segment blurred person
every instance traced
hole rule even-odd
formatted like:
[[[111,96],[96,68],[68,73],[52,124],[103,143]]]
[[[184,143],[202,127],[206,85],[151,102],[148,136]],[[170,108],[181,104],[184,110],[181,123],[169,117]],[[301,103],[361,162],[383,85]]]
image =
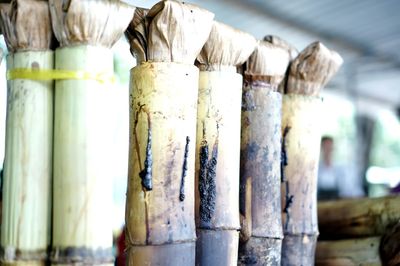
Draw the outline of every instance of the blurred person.
[[[318,200],[332,200],[340,198],[359,197],[364,195],[361,185],[357,182],[356,175],[352,174],[352,166],[348,166],[346,167],[340,166],[333,161],[334,147],[334,139],[329,136],[323,136],[321,140],[321,154],[318,172]]]

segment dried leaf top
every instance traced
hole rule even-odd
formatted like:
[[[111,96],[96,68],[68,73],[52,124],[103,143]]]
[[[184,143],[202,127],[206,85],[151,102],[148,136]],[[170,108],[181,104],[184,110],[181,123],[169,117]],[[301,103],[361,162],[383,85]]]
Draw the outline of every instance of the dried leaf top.
[[[290,61],[292,61],[298,54],[298,50],[292,45],[286,41],[279,37],[274,35],[266,35],[263,40],[266,42],[279,46],[288,51],[290,56]]]
[[[254,51],[247,61],[246,63],[245,80],[252,81],[265,82],[273,86],[275,90],[284,77],[289,63],[290,59],[289,51],[281,46],[264,41],[258,41],[257,45]]]
[[[161,1],[151,8],[147,15],[149,22],[149,31],[147,51],[147,60],[157,62],[175,62],[180,63],[193,64],[197,56],[200,52],[210,33],[214,16],[214,14],[197,6],[177,1],[168,0],[166,1]]]
[[[134,16],[127,29],[125,34],[130,44],[131,51],[132,55],[133,55],[137,58],[138,62],[147,61],[148,34],[149,27],[149,23],[147,17],[148,9],[140,8],[137,7],[134,12]]]
[[[48,50],[51,48],[53,36],[48,3],[47,1],[29,0],[14,0],[8,5],[0,4],[0,26],[6,42],[8,50],[11,52],[24,51],[35,51]]]
[[[49,0],[50,5],[51,17],[55,35],[59,42],[61,47],[75,45],[79,45],[86,44],[99,46],[110,47],[120,38],[132,19],[134,7],[126,4],[118,0],[69,0],[65,1],[55,0]]]
[[[235,66],[243,64],[251,54],[253,52],[256,45],[256,39],[251,35],[242,31],[238,30],[219,22],[214,21],[209,37],[197,58],[202,69],[211,71],[214,70],[220,70],[224,66]]]
[[[286,84],[285,93],[290,93],[308,95],[319,95],[320,90],[326,85],[339,69],[343,61],[340,55],[336,52],[328,49],[321,42],[314,42],[304,49],[293,61],[290,66]]]

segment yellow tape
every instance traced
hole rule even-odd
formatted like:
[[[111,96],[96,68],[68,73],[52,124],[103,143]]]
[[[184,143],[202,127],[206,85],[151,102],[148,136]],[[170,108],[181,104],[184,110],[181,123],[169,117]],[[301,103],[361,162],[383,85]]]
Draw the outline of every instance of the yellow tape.
[[[99,82],[104,83],[110,82],[113,83],[115,82],[115,78],[113,74],[101,73],[95,73],[84,71],[61,70],[51,69],[50,70],[40,69],[16,68],[17,69],[7,70],[7,79],[10,80],[18,79],[41,80],[95,80]]]

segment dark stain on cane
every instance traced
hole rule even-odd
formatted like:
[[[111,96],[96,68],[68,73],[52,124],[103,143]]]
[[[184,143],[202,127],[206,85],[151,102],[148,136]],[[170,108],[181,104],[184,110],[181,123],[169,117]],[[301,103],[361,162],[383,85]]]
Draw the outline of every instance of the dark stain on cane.
[[[209,149],[207,141],[204,138],[201,144],[200,151],[200,158],[199,181],[199,187],[198,187],[200,195],[200,205],[199,209],[201,225],[204,228],[209,228],[211,219],[212,219],[215,210],[216,190],[216,172],[218,152],[218,136],[213,146],[212,153],[210,160],[208,160],[209,154]],[[205,131],[203,129],[203,134]]]
[[[147,135],[148,133],[147,139],[146,152],[145,157],[144,166],[143,170],[140,171],[139,175],[142,181],[141,182],[142,188],[146,191],[151,191],[153,187],[152,182],[152,166],[153,162],[152,155],[152,138],[151,119],[149,111],[145,109],[145,105],[139,105],[139,109],[136,115],[135,124],[135,133],[136,149],[138,153],[138,157],[140,165],[141,165],[139,145],[138,143],[137,136],[136,128],[138,123],[140,113],[143,111],[146,113],[147,117],[148,126]]]
[[[262,157],[264,162],[267,162],[268,160],[269,152],[269,148],[270,147],[267,146],[263,147],[263,153]]]
[[[180,192],[179,197],[180,201],[184,201],[185,197],[184,188],[185,182],[185,178],[187,174],[188,167],[187,166],[187,162],[189,151],[189,147],[190,139],[188,135],[186,138],[186,142],[184,154],[184,158],[183,165],[181,181],[180,188]]]
[[[244,162],[251,163],[257,159],[258,155],[259,152],[261,148],[260,147],[255,141],[252,141],[243,148],[240,153],[240,160],[241,164],[240,169],[240,175],[239,196],[240,194],[239,201],[239,210],[242,215],[245,215],[246,211],[245,212],[246,206],[245,208],[246,203],[245,202],[246,194],[247,174],[245,169],[249,167],[242,163]],[[265,149],[263,149],[263,156],[264,154],[269,152],[268,147]]]
[[[284,169],[288,164],[288,160],[286,148],[286,141],[287,135],[290,130],[290,127],[285,127],[284,130],[281,145],[281,168],[280,166],[281,174],[281,182],[286,182],[286,178],[284,173]]]
[[[248,159],[251,160],[255,160],[257,158],[258,152],[260,149],[259,145],[254,141],[252,141],[247,145],[247,149],[246,154]]]
[[[286,190],[285,199],[286,203],[283,211],[286,215],[285,230],[287,230],[289,225],[290,219],[291,207],[292,203],[293,205],[294,195],[290,195],[289,188],[289,183],[290,182],[286,181]]]
[[[244,90],[242,94],[242,110],[245,111],[254,111],[256,108],[255,102],[253,94],[251,90]]]
[[[146,229],[146,244],[151,244],[149,240],[150,238],[150,230],[148,208],[148,191],[152,190],[152,157],[151,144],[152,140],[151,129],[151,119],[149,111],[145,107],[145,105],[138,104],[139,110],[138,108],[137,113],[136,112],[134,131],[135,146],[137,154],[139,165],[143,165],[142,164],[140,153],[140,148],[137,133],[137,127],[139,119],[139,116],[142,111],[146,113],[147,117],[148,127],[148,138],[146,148],[146,156],[144,164],[144,170],[140,171],[139,176],[142,180],[141,184],[144,195],[145,219]]]
[[[283,211],[286,215],[285,230],[287,230],[289,225],[290,219],[291,206],[292,206],[294,198],[294,195],[291,195],[290,192],[289,179],[288,181],[285,175],[284,170],[284,169],[288,164],[288,160],[286,148],[286,144],[287,136],[290,130],[290,126],[289,128],[288,126],[284,128],[281,146],[281,182],[286,184],[285,185],[285,206],[283,210]]]
[[[148,137],[146,149],[146,155],[144,163],[144,167],[142,171],[138,174],[142,180],[141,184],[143,188],[147,191],[151,191],[153,187],[152,182],[152,166],[153,162],[152,157],[152,152],[151,147],[152,139],[151,128],[148,128]]]

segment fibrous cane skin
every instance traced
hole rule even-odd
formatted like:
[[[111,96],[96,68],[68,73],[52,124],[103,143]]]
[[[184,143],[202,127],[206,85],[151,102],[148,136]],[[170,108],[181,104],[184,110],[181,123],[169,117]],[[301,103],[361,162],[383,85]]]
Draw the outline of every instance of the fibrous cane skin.
[[[30,0],[15,0],[8,4],[0,4],[0,30],[4,36],[8,51],[7,62],[8,79],[7,88],[6,144],[2,187],[3,197],[2,208],[0,265],[25,265],[40,266],[45,265],[48,247],[50,242],[51,214],[52,147],[53,139],[53,108],[54,82],[50,80],[33,80],[21,75],[21,70],[27,72],[54,69],[54,53],[51,49],[53,36],[47,2]]]
[[[295,261],[299,262],[303,265],[313,265],[315,249],[318,233],[316,198],[316,179],[318,168],[319,149],[320,145],[319,116],[319,112],[322,102],[321,98],[313,96],[289,94],[283,96],[283,112],[282,125],[284,152],[287,159],[287,164],[283,168],[284,177],[282,187],[283,228],[285,235],[283,242],[282,253],[282,263],[285,265],[294,265]]]
[[[239,171],[240,149],[240,122],[242,75],[237,72],[237,67],[243,64],[254,50],[256,41],[254,37],[246,33],[214,20],[210,35],[197,58],[200,69],[197,127],[197,141],[196,150],[197,154],[196,167],[196,218],[198,233],[196,264],[205,266],[236,265],[240,224],[239,217]],[[213,250],[216,245],[220,247]]]
[[[239,178],[240,124],[241,86],[242,76],[232,71],[201,71],[199,82],[199,101],[197,117],[197,143],[196,153],[198,157],[196,161],[196,218],[198,226],[197,257],[196,265],[234,265],[237,261],[238,238],[240,225],[238,212]]]
[[[241,238],[239,250],[239,265],[281,265],[281,248],[283,235],[281,222],[281,193],[280,189],[281,175],[281,118],[282,96],[278,90],[278,86],[284,76],[289,60],[289,54],[287,50],[279,45],[263,41],[259,41],[255,50],[246,63],[242,95],[241,134],[240,188]]]
[[[243,91],[242,107],[241,166],[241,213],[245,216],[246,212],[251,212],[250,217],[247,218],[251,226],[250,240],[241,241],[239,252],[239,265],[279,265],[281,245],[283,236],[281,227],[280,182],[281,136],[280,138],[281,114],[280,114],[282,98],[281,94],[262,87],[252,86],[244,86]],[[249,177],[251,180],[251,207],[246,206],[246,184]],[[245,209],[250,207],[250,211]]]
[[[17,80],[8,80],[6,136],[6,144],[4,170],[2,223],[1,244],[3,252],[2,264],[15,265],[44,265],[46,258],[46,252],[50,239],[50,216],[52,164],[53,118],[53,107],[54,83],[50,81]],[[53,68],[54,52],[20,52],[9,54],[7,60],[7,70],[18,68],[28,68],[49,69]]]
[[[282,114],[282,171],[283,175],[282,182],[282,211],[284,236],[282,252],[282,265],[314,265],[315,249],[318,234],[317,203],[317,180],[321,134],[320,129],[320,116],[322,100],[319,96],[320,91],[338,70],[343,61],[337,53],[328,49],[321,42],[315,42],[306,47],[291,63],[286,78],[284,90]]]
[[[112,106],[114,87],[110,79],[114,75],[112,47],[123,34],[130,21],[134,8],[120,1],[105,0],[101,1],[80,0],[76,1],[67,1],[49,0],[49,6],[53,31],[60,45],[55,51],[55,69],[74,72],[76,76],[55,81],[54,169],[52,253],[50,258],[52,265],[112,265],[114,260],[112,249],[112,188],[113,172],[110,163],[112,156],[111,139],[113,127],[109,106]]]
[[[192,65],[169,63],[144,63],[132,69],[131,76],[130,107],[130,126],[129,171],[126,212],[127,260],[129,265],[194,265],[195,257],[195,241],[196,237],[194,219],[194,176],[195,142],[190,140],[195,139],[198,85],[198,69]],[[151,174],[152,186],[151,190],[144,186],[141,173],[146,167],[145,161],[149,159],[150,153],[152,164]],[[149,151],[149,141],[151,141],[151,153]],[[151,129],[151,139],[148,137]]]

